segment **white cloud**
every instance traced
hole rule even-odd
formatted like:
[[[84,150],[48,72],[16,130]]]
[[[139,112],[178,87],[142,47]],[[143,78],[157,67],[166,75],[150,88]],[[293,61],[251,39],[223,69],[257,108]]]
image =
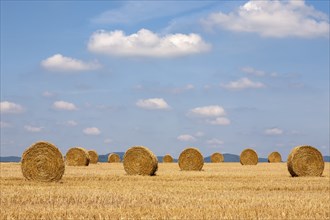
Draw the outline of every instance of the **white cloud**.
[[[270,129],[266,129],[264,132],[264,134],[269,135],[281,135],[283,134],[283,130],[278,128],[268,128]]]
[[[146,29],[142,29],[135,33],[127,36],[123,31],[119,30],[111,31],[100,30],[92,34],[88,43],[88,48],[91,52],[117,56],[133,56],[156,57],[175,57],[199,53],[208,51],[210,49],[210,45],[204,42],[202,38],[199,35],[192,33],[188,35],[184,34],[172,34],[161,36]]]
[[[55,101],[53,104],[53,108],[59,110],[65,110],[72,111],[77,110],[77,108],[73,103],[62,101]]]
[[[207,123],[214,125],[228,125],[232,122],[227,118],[223,117],[217,117],[217,118],[210,120],[206,120]]]
[[[177,138],[178,140],[186,142],[192,142],[196,141],[196,138],[191,135],[187,134],[182,134],[184,135],[179,135]]]
[[[189,115],[204,117],[213,117],[222,116],[226,115],[226,113],[223,107],[216,105],[210,105],[212,106],[208,106],[198,107],[190,110],[188,114]]]
[[[205,135],[204,132],[199,131],[195,133],[195,136],[198,137],[203,137]]]
[[[304,38],[323,37],[329,37],[329,22],[328,15],[316,10],[311,6],[306,5],[304,1],[290,0],[292,1],[250,1],[241,6],[236,10],[227,14],[221,12],[210,14],[208,18],[201,21],[208,28],[212,28],[215,26],[232,31],[241,32],[253,32],[265,37],[273,37],[277,38],[290,37],[300,37]]]
[[[153,98],[149,99],[141,99],[136,102],[136,105],[141,108],[153,110],[158,109],[169,109],[170,107],[166,102],[164,99],[160,98]]]
[[[254,82],[249,79],[245,77],[243,78],[238,79],[240,80],[230,82],[226,84],[224,84],[220,85],[224,88],[231,90],[237,90],[250,89],[254,89],[263,88],[266,86],[263,83],[259,82]]]
[[[276,72],[266,72],[262,70],[258,70],[252,67],[248,66],[241,68],[241,71],[250,75],[260,77],[293,77],[293,74],[280,74]]]
[[[105,144],[109,144],[113,142],[113,140],[109,138],[105,139],[104,142]]]
[[[22,113],[24,110],[22,106],[18,104],[12,102],[4,101],[2,102],[0,102],[0,112],[3,113]]]
[[[242,71],[249,74],[256,76],[265,76],[265,72],[260,70],[257,70],[252,67],[246,66],[248,67],[245,67],[241,68]]]
[[[94,70],[100,68],[101,66],[97,61],[89,62],[84,62],[80,60],[69,57],[66,57],[60,54],[56,54],[46,59],[41,62],[41,66],[46,69],[52,71],[66,72],[70,72]]]
[[[85,128],[83,131],[84,134],[89,135],[99,135],[101,132],[98,128],[94,127],[88,127],[90,128]]]
[[[13,126],[11,124],[3,121],[0,121],[0,128],[7,128]]]
[[[56,95],[54,93],[47,91],[46,91],[42,93],[42,96],[44,97],[51,98],[49,97],[53,97]]]
[[[24,128],[26,131],[34,133],[41,132],[43,128],[44,127],[38,127],[27,125],[25,125]]]
[[[69,120],[65,122],[65,125],[73,127],[78,125],[79,124],[75,121],[73,120]]]
[[[221,140],[214,138],[213,139],[207,140],[206,143],[210,145],[221,145],[225,143]]]

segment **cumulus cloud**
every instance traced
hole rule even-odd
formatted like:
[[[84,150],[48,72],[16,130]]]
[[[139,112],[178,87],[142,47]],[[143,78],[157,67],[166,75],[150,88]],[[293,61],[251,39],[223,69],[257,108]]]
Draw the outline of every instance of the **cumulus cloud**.
[[[98,135],[102,132],[96,127],[87,127],[89,128],[85,128],[83,131],[84,134],[89,135]]]
[[[220,12],[210,14],[206,19],[202,20],[202,22],[207,28],[220,27],[231,31],[240,32],[252,32],[257,33],[264,37],[272,37],[276,38],[291,37],[311,38],[318,37],[329,37],[329,20],[327,15],[317,10],[311,6],[306,5],[304,1],[290,0],[292,1],[249,1],[234,11],[227,14]]]
[[[221,86],[226,89],[233,90],[253,89],[263,88],[266,86],[263,83],[259,82],[254,82],[251,80],[245,77],[241,78],[236,81],[233,81],[226,84],[222,84]]]
[[[25,110],[23,108],[20,104],[12,103],[14,102],[2,101],[4,102],[0,102],[0,112],[3,113],[21,113]]]
[[[55,101],[53,104],[53,108],[59,110],[63,110],[72,111],[77,110],[77,108],[73,103],[62,101]]]
[[[145,109],[156,110],[165,109],[169,109],[170,107],[164,99],[160,98],[152,98],[148,99],[141,99],[136,102],[136,105],[141,108]]]
[[[199,107],[192,109],[188,112],[188,115],[204,117],[213,117],[222,116],[226,115],[226,113],[223,107],[216,105],[210,105],[212,106],[207,106]]]
[[[206,143],[210,145],[221,145],[225,143],[221,140],[214,138],[213,139],[207,140]]]
[[[50,71],[67,72],[73,72],[82,71],[95,70],[101,67],[101,66],[97,61],[89,62],[85,62],[74,58],[68,57],[66,57],[60,54],[56,54],[42,61],[41,64],[42,67]]]
[[[44,127],[38,127],[27,125],[25,125],[24,128],[26,131],[34,133],[41,132],[43,128]]]
[[[211,120],[211,119],[206,120],[207,123],[214,125],[229,125],[231,122],[228,118],[224,117],[218,117],[216,118]]]
[[[175,57],[199,53],[208,51],[210,49],[210,45],[204,42],[202,38],[198,35],[193,33],[187,35],[179,33],[161,36],[146,29],[142,29],[135,33],[127,36],[123,31],[119,30],[111,31],[100,30],[92,34],[88,43],[88,48],[91,52],[116,56],[132,56],[155,57]]]
[[[187,142],[192,142],[196,141],[196,138],[194,136],[187,134],[182,134],[184,135],[180,135],[176,138],[180,141]]]
[[[264,130],[264,134],[269,135],[281,135],[283,134],[283,130],[278,128],[271,128]]]

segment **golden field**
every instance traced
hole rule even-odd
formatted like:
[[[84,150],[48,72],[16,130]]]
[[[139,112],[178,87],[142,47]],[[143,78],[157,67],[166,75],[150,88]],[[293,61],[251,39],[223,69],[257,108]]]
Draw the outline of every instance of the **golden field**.
[[[326,163],[322,177],[306,177],[292,178],[287,170],[286,163],[279,163],[275,164],[261,163],[255,166],[243,166],[238,163],[205,164],[202,171],[180,171],[177,163],[167,164],[159,163],[158,171],[156,176],[126,176],[122,163],[112,164],[104,163],[92,164],[87,167],[66,167],[65,174],[60,182],[52,183],[42,183],[27,181],[22,176],[19,163],[1,163],[1,177],[0,181],[1,191],[1,219],[330,219],[330,163]]]

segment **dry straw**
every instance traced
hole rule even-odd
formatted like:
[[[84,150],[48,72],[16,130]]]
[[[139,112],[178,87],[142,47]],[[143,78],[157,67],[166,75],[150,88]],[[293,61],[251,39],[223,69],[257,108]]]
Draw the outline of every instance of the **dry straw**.
[[[268,158],[268,162],[271,163],[283,162],[282,161],[281,154],[277,152],[271,152],[273,153],[269,154]]]
[[[181,152],[181,153],[178,160],[179,166],[181,170],[190,171],[201,171],[204,164],[204,160],[203,156],[200,151],[196,148],[188,148]]]
[[[127,174],[132,175],[154,175],[158,168],[158,161],[156,156],[148,148],[141,146],[136,146],[129,148],[126,152],[123,158],[123,162],[124,168]]]
[[[115,153],[112,153],[108,155],[108,162],[111,163],[118,163],[122,160],[120,160],[120,156],[119,155]]]
[[[324,168],[324,162],[322,154],[315,148],[311,146],[298,146],[294,148],[293,148],[289,155],[287,160],[287,164],[288,170],[293,177],[298,176],[321,176],[323,172]]]
[[[256,165],[258,162],[258,156],[256,152],[252,149],[248,149],[250,148],[243,150],[240,155],[240,163],[243,165]]]
[[[54,145],[48,142],[41,141],[33,144],[23,152],[21,159],[21,168],[23,176],[28,180],[32,180],[45,182],[58,181],[62,178],[65,170],[65,166],[64,161],[62,154],[58,148]]]
[[[98,155],[96,151],[94,150],[89,150],[88,152],[90,159],[90,163],[92,164],[96,164],[98,161]]]
[[[173,161],[173,157],[171,155],[167,154],[163,157],[163,163],[172,163]]]
[[[88,151],[83,148],[79,147],[75,147],[70,149],[69,150],[66,154],[66,165],[71,166],[88,166],[90,162],[90,159]]]
[[[224,162],[224,156],[220,153],[216,153],[218,152],[214,153],[213,153],[210,158],[211,158],[211,162],[213,163],[217,163]]]

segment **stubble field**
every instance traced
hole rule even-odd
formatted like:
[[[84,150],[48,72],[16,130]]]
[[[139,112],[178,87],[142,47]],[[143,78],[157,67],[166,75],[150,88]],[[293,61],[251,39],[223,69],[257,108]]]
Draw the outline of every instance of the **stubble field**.
[[[158,171],[156,176],[127,176],[121,163],[114,164],[104,163],[92,164],[87,167],[66,167],[65,173],[61,181],[56,183],[41,183],[26,181],[21,174],[19,163],[0,163],[1,167],[1,219],[330,219],[330,163],[326,163],[322,177],[306,177],[292,178],[287,171],[286,163],[279,163],[275,164],[261,163],[255,166],[243,166],[238,163],[205,164],[202,172],[190,171],[180,171],[177,163],[167,164],[159,163]]]

